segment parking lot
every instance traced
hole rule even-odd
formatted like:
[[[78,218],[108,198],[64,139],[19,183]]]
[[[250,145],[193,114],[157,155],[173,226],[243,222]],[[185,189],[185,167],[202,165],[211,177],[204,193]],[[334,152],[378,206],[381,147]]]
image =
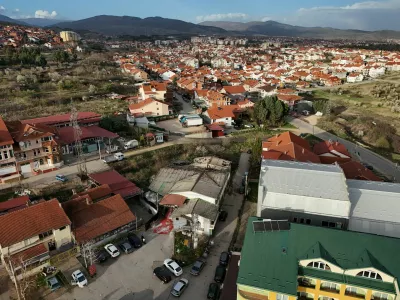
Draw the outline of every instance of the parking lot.
[[[164,121],[158,122],[157,121],[157,126],[165,129],[172,132],[179,132],[183,133],[188,134],[201,131],[205,131],[205,127],[204,126],[200,126],[186,127],[188,128],[182,127],[182,126],[178,119],[172,119]]]
[[[82,288],[76,287],[58,299],[65,300],[70,299],[83,300],[102,299],[109,300],[113,299],[120,300],[145,300],[156,299],[165,300],[174,298],[170,293],[173,283],[177,278],[172,276],[173,280],[169,284],[164,284],[153,275],[153,269],[161,265],[165,258],[169,258],[173,252],[173,233],[166,235],[153,233],[152,229],[144,233],[147,244],[130,254],[122,254],[116,259],[109,258],[104,264],[97,266],[97,277],[89,280],[89,286]],[[228,250],[237,223],[238,213],[243,200],[243,195],[234,193],[230,195],[226,194],[222,209],[229,213],[226,221],[217,223],[214,238],[214,244],[206,261],[206,265],[200,275],[195,277],[189,274],[191,267],[186,267],[181,278],[189,279],[189,286],[180,298],[189,300],[206,299],[209,284],[213,281],[216,267],[219,263],[220,253]],[[248,170],[249,154],[242,154],[239,169],[234,178],[234,184],[240,184],[244,172]]]

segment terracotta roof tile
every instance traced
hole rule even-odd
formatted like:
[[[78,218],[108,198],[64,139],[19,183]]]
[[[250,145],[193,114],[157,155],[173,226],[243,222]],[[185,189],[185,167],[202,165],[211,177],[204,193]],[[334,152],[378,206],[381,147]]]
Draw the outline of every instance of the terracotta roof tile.
[[[109,185],[108,184],[104,184],[99,186],[98,187],[92,188],[83,192],[77,193],[79,194],[73,195],[76,196],[72,198],[74,198],[85,195],[89,195],[92,200],[94,201],[98,199],[103,198],[112,194],[112,191]]]
[[[26,207],[30,200],[28,196],[24,195],[26,196],[23,196],[15,198],[2,202],[0,202],[0,212],[11,210],[20,207]]]
[[[115,196],[102,200],[87,207],[87,208],[75,213],[72,218],[73,226],[73,230],[76,240],[80,243],[87,241],[100,236],[106,233],[128,224],[136,220],[136,218],[120,195],[115,195]]]
[[[208,109],[207,112],[210,118],[213,119],[218,119],[225,118],[234,117],[234,115],[233,111],[238,108],[237,105],[226,105],[228,106],[216,107],[215,106]]]
[[[35,205],[0,216],[0,244],[2,247],[6,247],[31,237],[37,236],[41,233],[46,232],[52,229],[58,229],[61,227],[72,224],[71,222],[60,205],[59,201],[57,199],[53,199]]]
[[[8,145],[12,145],[14,142],[12,137],[8,129],[5,124],[3,119],[0,116],[0,146]]]
[[[19,262],[19,260],[26,261],[30,259],[38,256],[42,254],[47,253],[49,252],[45,246],[43,245],[45,244],[39,244],[37,245],[32,247],[25,250],[12,255],[11,257],[13,261]]]
[[[183,206],[184,203],[186,199],[186,197],[181,195],[173,194],[166,194],[161,200],[159,204],[161,205],[170,206],[175,206],[179,207]]]
[[[232,94],[241,94],[246,92],[245,88],[241,85],[237,85],[239,86],[224,86],[223,88],[227,93]]]

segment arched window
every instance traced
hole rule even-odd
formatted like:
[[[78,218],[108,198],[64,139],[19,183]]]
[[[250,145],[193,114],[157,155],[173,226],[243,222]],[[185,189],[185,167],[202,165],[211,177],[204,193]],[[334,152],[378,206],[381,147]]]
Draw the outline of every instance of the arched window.
[[[306,266],[308,267],[317,268],[330,271],[331,270],[328,264],[325,263],[320,261],[314,261],[316,262],[311,262]]]
[[[377,273],[372,271],[363,271],[359,272],[356,276],[365,277],[378,280],[383,280],[381,276]]]

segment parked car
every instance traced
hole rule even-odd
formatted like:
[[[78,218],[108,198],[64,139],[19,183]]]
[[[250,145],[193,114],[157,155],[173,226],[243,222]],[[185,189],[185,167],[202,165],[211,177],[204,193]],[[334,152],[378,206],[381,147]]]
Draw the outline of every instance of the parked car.
[[[255,126],[254,125],[250,123],[243,124],[243,127],[246,128],[254,128]]]
[[[166,259],[165,261],[164,259],[164,266],[169,270],[176,276],[178,276],[182,275],[183,271],[182,269],[174,260],[170,259]]]
[[[217,283],[223,283],[225,277],[226,271],[226,267],[222,265],[218,265],[216,269],[214,279]]]
[[[115,258],[119,256],[120,254],[119,250],[112,244],[108,244],[104,246],[104,248],[111,256],[111,257]]]
[[[107,251],[103,250],[101,250],[97,252],[96,256],[96,260],[98,263],[102,263],[106,261],[107,261],[107,260],[110,256],[110,255]]]
[[[210,283],[208,290],[207,297],[207,299],[213,300],[217,300],[219,297],[220,291],[220,287],[218,283],[212,282],[214,283]]]
[[[120,250],[126,254],[132,253],[134,250],[134,249],[131,244],[127,241],[119,245]]]
[[[128,236],[128,240],[134,248],[140,248],[142,246],[142,242],[140,238],[137,235],[133,233],[132,233]]]
[[[366,163],[362,163],[363,166],[368,169],[372,171],[374,168],[370,165]]]
[[[304,116],[309,116],[310,114],[311,113],[307,110],[303,110],[302,113]]]
[[[55,176],[55,179],[59,181],[64,182],[68,181],[68,178],[66,176],[59,174]]]
[[[51,277],[47,279],[47,284],[51,291],[54,291],[59,289],[60,287],[61,289],[61,285],[60,283],[56,277]]]
[[[153,274],[154,275],[158,278],[164,283],[169,283],[171,281],[171,277],[169,271],[167,270],[163,267],[158,267],[154,269]]]
[[[227,252],[222,252],[220,256],[220,262],[219,260],[220,265],[227,266],[229,262],[230,256],[231,255]]]
[[[221,221],[225,221],[227,219],[228,213],[225,211],[220,211],[218,219]]]
[[[239,188],[239,192],[240,194],[244,194],[245,192],[245,186],[241,185]]]
[[[199,275],[202,270],[203,269],[205,265],[205,261],[198,259],[193,265],[191,269],[190,274],[194,275],[195,276]]]
[[[77,270],[73,272],[72,275],[73,282],[77,284],[79,286],[77,287],[83,288],[83,287],[88,285],[88,282],[86,278],[83,273],[79,270]]]
[[[190,282],[186,279],[182,278],[173,285],[171,292],[172,295],[176,297],[180,297],[184,291],[187,287],[189,283]]]

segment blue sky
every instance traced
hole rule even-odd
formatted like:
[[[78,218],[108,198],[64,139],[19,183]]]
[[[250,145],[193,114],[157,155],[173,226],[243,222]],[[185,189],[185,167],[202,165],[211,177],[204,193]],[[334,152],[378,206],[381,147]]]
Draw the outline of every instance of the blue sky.
[[[158,16],[179,19],[196,23],[203,21],[257,21],[270,19],[295,25],[310,26],[330,26],[340,28],[369,29],[400,29],[400,0],[351,1],[347,0],[249,0],[157,0],[146,1],[134,0],[40,0],[0,0],[0,13],[13,17],[37,17],[76,20],[102,14],[117,15],[125,15],[141,17]]]

